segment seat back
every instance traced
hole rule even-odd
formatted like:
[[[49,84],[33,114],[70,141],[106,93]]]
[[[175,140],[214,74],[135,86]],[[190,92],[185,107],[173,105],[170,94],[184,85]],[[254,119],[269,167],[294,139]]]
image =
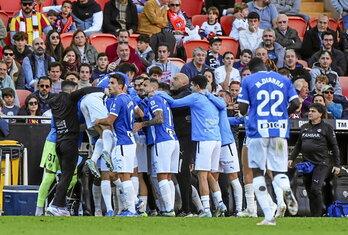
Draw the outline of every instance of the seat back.
[[[20,103],[20,107],[21,107],[25,104],[25,100],[27,96],[31,94],[32,93],[28,90],[16,90],[16,93],[18,97]]]
[[[3,22],[6,28],[7,28],[8,23],[9,19],[9,15],[5,12],[4,11],[0,11],[0,18]]]
[[[199,25],[197,26],[201,27],[204,22],[207,21],[207,15],[195,15],[193,16],[192,17],[192,22],[193,26]]]
[[[19,12],[21,8],[20,1],[21,0],[0,0],[0,2],[1,10],[7,13],[11,13],[12,16],[14,12]]]
[[[187,17],[191,17],[195,15],[201,14],[202,9],[203,5],[203,1],[201,0],[182,0],[180,9],[185,12],[189,16]]]
[[[131,34],[129,38],[129,46],[130,46],[135,49],[137,48],[137,40],[136,40],[139,36],[139,34]]]
[[[89,38],[91,45],[93,45],[94,46],[98,53],[105,52],[105,50],[107,47],[108,46],[118,42],[117,41],[116,37],[112,34],[102,33],[93,33],[95,34],[91,34]]]
[[[296,16],[288,16],[288,24],[290,28],[296,29],[301,40],[303,40],[303,38],[305,34],[307,27],[307,23],[302,17]]]
[[[207,41],[197,40],[193,40],[186,42],[184,45],[185,52],[188,60],[188,59],[193,57],[193,50],[198,47],[202,47],[207,50],[209,50],[209,43]]]
[[[72,41],[73,37],[73,33],[62,33],[60,36],[63,47],[65,48],[69,47]]]
[[[235,58],[237,55],[239,46],[239,42],[233,38],[225,36],[218,37],[222,39],[222,44],[220,50],[220,54],[222,54],[222,56],[225,52],[229,51],[233,52]]]
[[[185,61],[181,60],[183,59],[172,57],[171,57],[167,59],[170,59],[168,60],[174,63],[179,69],[181,69],[185,63]]]
[[[232,29],[232,25],[235,18],[234,16],[222,16],[220,19],[220,23],[223,30],[227,36],[229,35]]]
[[[303,66],[304,68],[308,68],[308,64],[307,61],[303,60],[298,60],[297,62]]]

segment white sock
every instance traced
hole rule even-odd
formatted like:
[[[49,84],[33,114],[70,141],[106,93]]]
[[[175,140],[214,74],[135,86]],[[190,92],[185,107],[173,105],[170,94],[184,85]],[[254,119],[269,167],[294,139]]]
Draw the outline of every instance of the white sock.
[[[213,192],[212,195],[215,206],[218,207],[222,202],[223,204],[222,200],[222,196],[221,191],[215,191],[217,192]],[[206,208],[204,205],[203,203],[204,208]]]
[[[231,183],[233,190],[233,194],[235,202],[236,208],[236,209],[239,213],[242,209],[243,199],[243,192],[242,187],[238,178],[236,179],[231,181]]]
[[[283,190],[281,189],[275,181],[272,182],[274,192],[276,196],[277,204],[277,205],[281,205],[285,203],[284,200]]]
[[[246,204],[246,208],[250,209],[248,210],[253,210],[255,209],[254,204],[255,197],[254,196],[254,191],[253,184],[245,184],[244,186],[245,192]]]
[[[288,176],[285,174],[276,174],[278,175],[274,176],[273,182],[274,182],[284,191],[286,191],[291,190],[290,186],[290,182]]]
[[[259,176],[253,179],[253,185],[255,193],[257,200],[263,211],[266,220],[272,220],[273,218],[273,216],[270,208],[270,204],[268,198],[268,194],[265,180],[264,176]]]
[[[112,205],[111,202],[111,188],[110,181],[108,180],[102,180],[101,183],[101,190],[102,194],[106,207],[107,211],[111,210],[113,211]]]
[[[172,210],[173,208],[170,206],[172,205],[171,200],[171,191],[168,180],[167,179],[159,181],[159,187],[161,195],[161,197],[163,201],[165,207],[165,211],[168,212]]]
[[[120,179],[118,179],[113,183],[117,186],[116,187],[117,203],[119,208],[118,209],[117,213],[118,215],[121,211],[125,209],[126,202],[125,199],[124,195],[123,190],[122,184]]]
[[[136,213],[134,201],[134,194],[135,196],[133,185],[131,181],[129,180],[127,181],[122,182],[122,185],[124,193],[126,204],[128,210],[133,213]]]
[[[139,199],[143,201],[144,206],[143,206],[140,208],[139,209],[140,212],[145,212],[147,208],[147,204],[148,196],[139,196]]]
[[[100,157],[101,153],[103,149],[103,143],[102,139],[98,139],[95,144],[94,150],[92,155],[91,159],[96,163]]]
[[[102,198],[101,193],[101,186],[98,186],[94,184],[92,186],[92,191],[95,208],[95,212],[97,210],[101,210],[101,202]]]
[[[135,198],[135,204],[138,203],[139,199],[138,201],[139,186],[139,178],[137,177],[131,177],[131,182],[132,182],[135,194],[134,200]]]
[[[192,192],[192,199],[193,203],[197,209],[198,213],[199,212],[204,210],[201,200],[200,200],[198,192],[196,188],[192,185],[191,184]]]
[[[111,150],[113,145],[113,135],[111,130],[104,130],[102,134],[103,148],[104,146],[103,150],[109,152],[107,153],[111,154]]]
[[[112,193],[112,198],[114,210],[115,214],[117,214],[119,210],[119,208],[117,196],[117,192],[116,188],[118,187],[114,186],[116,187],[111,187]]]
[[[175,201],[175,186],[173,181],[171,180],[172,181],[168,181],[169,187],[170,185],[171,195],[171,208],[174,209]]]
[[[203,195],[205,196],[201,196],[201,199],[203,207],[205,212],[210,212],[210,208],[209,195]]]

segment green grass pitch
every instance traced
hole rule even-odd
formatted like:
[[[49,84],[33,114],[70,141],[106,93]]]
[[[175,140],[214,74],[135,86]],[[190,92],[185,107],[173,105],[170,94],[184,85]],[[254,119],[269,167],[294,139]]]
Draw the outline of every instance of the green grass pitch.
[[[0,216],[0,235],[42,234],[53,235],[57,234],[62,235],[86,235],[90,234],[97,235],[104,235],[111,234],[115,235],[124,234],[130,235],[132,234],[147,235],[145,234],[177,235],[196,234],[203,235],[207,234],[212,235],[236,234],[240,235],[249,234],[258,235],[265,234],[270,235],[275,234],[279,235],[292,234],[296,234],[300,235],[311,234],[319,235],[324,234],[329,234],[336,235],[343,234],[348,235],[348,218],[281,218],[277,219],[277,226],[256,226],[255,224],[263,219],[261,218],[236,218],[232,217],[226,218],[164,218],[158,217],[136,218],[98,217],[39,217],[17,216]]]

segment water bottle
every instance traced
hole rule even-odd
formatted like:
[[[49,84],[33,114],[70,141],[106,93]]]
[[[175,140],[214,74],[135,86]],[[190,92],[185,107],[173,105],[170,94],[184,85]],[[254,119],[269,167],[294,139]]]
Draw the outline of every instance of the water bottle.
[[[82,202],[79,202],[78,215],[79,216],[83,216],[83,209]]]

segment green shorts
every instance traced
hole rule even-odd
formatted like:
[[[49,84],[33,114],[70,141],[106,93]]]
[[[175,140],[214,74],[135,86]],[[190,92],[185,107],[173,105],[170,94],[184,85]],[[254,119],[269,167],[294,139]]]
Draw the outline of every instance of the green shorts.
[[[56,172],[61,169],[60,166],[58,157],[56,153],[56,143],[51,142],[47,140],[46,139],[44,147],[40,164],[40,167],[53,172]]]

